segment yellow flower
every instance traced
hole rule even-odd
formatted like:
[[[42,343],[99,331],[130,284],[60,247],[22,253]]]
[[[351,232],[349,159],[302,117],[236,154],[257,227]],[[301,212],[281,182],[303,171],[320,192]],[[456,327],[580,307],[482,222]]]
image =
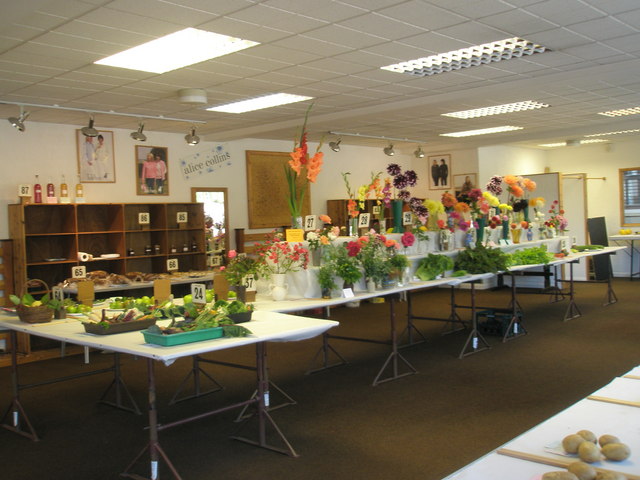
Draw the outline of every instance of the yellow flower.
[[[500,203],[498,198],[486,190],[483,194],[484,199],[488,202],[490,206],[494,207],[498,207]]]
[[[444,213],[444,208],[443,204],[439,201],[434,200],[430,199],[427,199],[423,201],[423,205],[429,210],[430,215],[435,215],[439,213]]]

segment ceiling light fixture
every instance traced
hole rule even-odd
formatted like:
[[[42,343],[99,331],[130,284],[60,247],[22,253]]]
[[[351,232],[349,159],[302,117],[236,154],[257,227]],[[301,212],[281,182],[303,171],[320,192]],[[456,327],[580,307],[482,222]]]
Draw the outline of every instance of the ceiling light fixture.
[[[518,130],[522,130],[524,127],[508,126],[500,126],[498,127],[493,127],[489,128],[472,130],[456,132],[446,133],[440,134],[440,136],[451,137],[463,137],[496,133],[506,132],[511,131]]]
[[[422,149],[420,145],[417,150],[414,151],[414,156],[417,158],[423,158],[425,157],[425,153]]]
[[[332,135],[341,136],[350,136],[363,138],[378,139],[390,141],[411,143],[418,144],[423,144],[427,142],[423,140],[418,140],[405,138],[387,137],[385,136],[371,135],[356,133],[341,132],[329,131],[328,133]]]
[[[207,108],[206,110],[224,113],[241,113],[293,103],[312,99],[313,97],[282,93],[277,93],[231,103],[214,107]]]
[[[630,115],[640,114],[640,107],[633,107],[624,109],[614,110],[603,112],[598,112],[598,115],[601,115],[611,117],[627,116]]]
[[[145,136],[143,132],[144,128],[144,123],[140,122],[139,125],[138,130],[130,133],[130,137],[135,140],[145,142],[147,139],[146,134]]]
[[[596,134],[584,135],[585,138],[604,136],[611,135],[625,134],[636,133],[640,132],[640,129],[631,129],[629,130],[616,131],[610,132],[600,133]]]
[[[395,154],[393,147],[393,144],[390,143],[389,146],[384,148],[383,151],[387,156],[394,156]]]
[[[94,62],[95,64],[111,66],[160,74],[248,48],[260,44],[256,42],[241,39],[193,28],[186,28],[110,56]]]
[[[475,118],[494,115],[511,113],[516,112],[544,108],[549,107],[549,105],[537,102],[532,100],[524,101],[475,109],[440,114],[443,116],[465,119]]]
[[[196,134],[196,128],[192,127],[190,131],[191,132],[184,136],[185,140],[189,146],[193,146],[197,145],[200,141],[200,139]]]
[[[206,121],[180,118],[168,117],[161,115],[151,115],[128,113],[123,113],[111,110],[107,111],[95,110],[91,110],[82,108],[70,107],[66,107],[58,105],[48,105],[40,104],[22,103],[0,100],[0,104],[26,106],[37,108],[52,109],[61,110],[83,112],[91,114],[111,115],[129,117],[141,119],[141,118],[158,120],[183,122],[193,124],[203,124],[207,123]]]
[[[605,139],[596,139],[578,140],[573,139],[563,142],[552,143],[546,144],[540,144],[537,146],[550,148],[561,147],[570,147],[583,145],[587,144],[602,143],[606,143],[609,141]]]
[[[9,123],[19,131],[23,133],[26,129],[24,122],[30,113],[24,111],[24,108],[21,104],[20,109],[20,113],[18,117],[9,117],[8,119]]]
[[[500,61],[538,53],[542,53],[546,51],[545,47],[520,38],[515,37],[506,39],[421,58],[381,67],[381,69],[399,73],[405,73],[422,77]]]
[[[81,132],[84,136],[89,137],[97,137],[99,134],[98,129],[97,131],[94,127],[94,117],[92,116],[91,115],[88,126],[81,129]]]
[[[333,152],[338,152],[340,151],[340,147],[341,139],[338,139],[337,142],[331,142],[330,141],[329,146]]]

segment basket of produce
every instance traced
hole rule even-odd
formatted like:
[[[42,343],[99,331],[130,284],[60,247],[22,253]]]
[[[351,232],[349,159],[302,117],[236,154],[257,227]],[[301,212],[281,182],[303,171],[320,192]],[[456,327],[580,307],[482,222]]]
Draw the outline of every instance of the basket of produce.
[[[10,296],[11,301],[16,305],[16,311],[20,320],[23,322],[32,324],[39,323],[46,323],[51,321],[56,307],[50,297],[50,291],[48,286],[44,281],[37,279],[33,279],[26,282],[20,297],[13,295]],[[41,286],[46,292],[38,301],[28,292],[28,288],[38,287]]]
[[[156,316],[152,314],[143,314],[135,308],[110,317],[105,314],[99,322],[84,322],[84,326],[85,332],[98,335],[108,335],[134,331],[145,329],[156,324]]]

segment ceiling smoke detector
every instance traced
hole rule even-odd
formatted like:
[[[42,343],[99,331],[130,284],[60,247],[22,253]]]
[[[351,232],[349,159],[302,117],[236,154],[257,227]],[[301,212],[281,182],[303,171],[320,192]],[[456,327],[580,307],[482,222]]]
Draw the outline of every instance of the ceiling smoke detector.
[[[185,88],[187,89],[182,89],[177,92],[179,101],[182,103],[200,105],[207,104],[207,97],[206,93],[204,89],[192,88]]]

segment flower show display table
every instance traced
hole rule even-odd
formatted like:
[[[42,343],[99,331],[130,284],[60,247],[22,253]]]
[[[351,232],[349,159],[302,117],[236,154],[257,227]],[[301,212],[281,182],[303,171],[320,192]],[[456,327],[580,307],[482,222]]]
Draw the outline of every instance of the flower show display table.
[[[629,277],[632,281],[634,276],[640,276],[640,266],[638,271],[634,272],[634,258],[635,254],[640,253],[638,249],[635,245],[636,241],[640,240],[640,234],[631,234],[629,235],[613,235],[609,236],[609,240],[611,240],[619,244],[629,244],[629,249],[627,250],[625,246],[625,252],[629,255],[630,259],[630,268]]]
[[[252,321],[246,325],[252,332],[250,336],[238,338],[224,338],[168,347],[146,344],[140,331],[111,335],[93,335],[85,333],[80,322],[41,324],[26,324],[11,316],[0,314],[0,328],[10,329],[14,338],[17,331],[55,340],[103,350],[134,355],[146,359],[147,368],[149,437],[147,445],[126,469],[122,476],[139,479],[146,478],[153,480],[159,478],[159,463],[162,459],[176,479],[181,478],[159,443],[159,432],[175,426],[200,419],[235,408],[241,408],[247,405],[255,405],[255,415],[258,421],[258,440],[252,440],[242,437],[233,437],[239,440],[293,456],[297,454],[268,413],[269,396],[266,346],[267,342],[301,341],[320,335],[339,323],[333,321],[283,314],[275,312],[260,311],[254,313]],[[171,422],[159,425],[156,398],[155,362],[159,361],[168,366],[181,358],[253,344],[256,349],[257,394],[249,400]],[[13,400],[3,420],[5,428],[37,438],[20,400],[20,386],[18,378],[18,366],[14,355],[12,366]],[[132,469],[140,462],[148,451],[150,475],[145,477],[132,473]],[[266,430],[269,425],[274,428],[284,448],[274,446],[267,442]],[[29,432],[22,429],[25,424]]]
[[[597,469],[613,471],[625,474],[629,480],[640,480],[640,437],[637,432],[637,427],[640,423],[640,383],[639,379],[627,378],[640,371],[640,366],[623,376],[616,378],[610,383],[594,393],[526,432],[499,448],[448,476],[445,480],[486,480],[498,478],[505,480],[539,480],[544,472],[566,470],[566,465],[576,460],[576,455],[566,455],[562,450],[561,441],[565,436],[584,429],[592,431],[597,436],[608,434],[614,435],[630,447],[631,455],[627,460],[616,462],[604,460],[591,464]]]

